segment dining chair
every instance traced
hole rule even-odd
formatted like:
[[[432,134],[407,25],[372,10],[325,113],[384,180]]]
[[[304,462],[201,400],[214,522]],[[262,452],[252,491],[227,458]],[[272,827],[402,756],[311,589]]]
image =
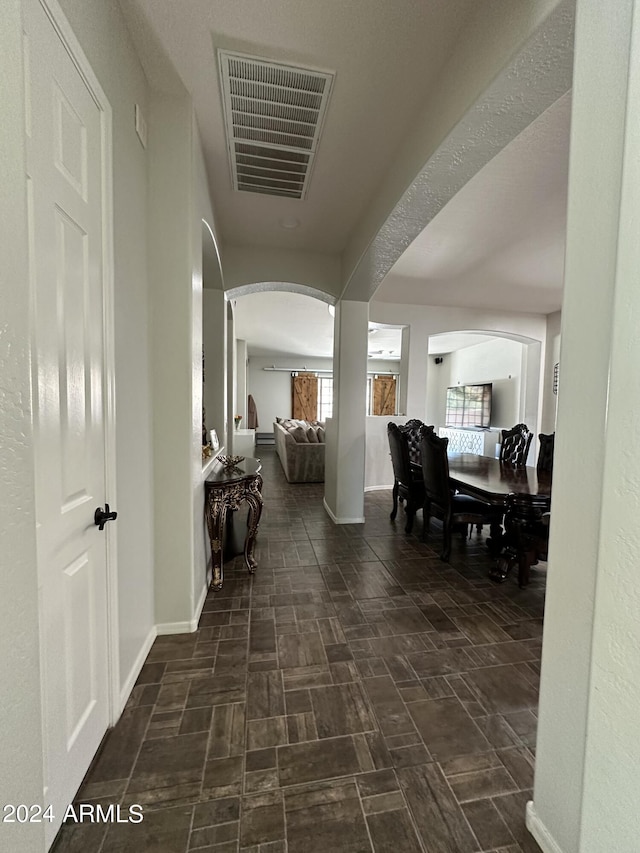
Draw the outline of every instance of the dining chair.
[[[554,445],[555,437],[555,433],[550,434],[539,434],[539,452],[536,466],[538,471],[552,473],[553,469]]]
[[[390,422],[387,428],[387,432],[394,475],[393,498],[393,506],[390,519],[395,520],[398,508],[398,502],[406,501],[406,518],[405,533],[411,532],[416,511],[424,504],[424,484],[420,466],[411,463],[407,432],[402,430],[397,424]]]
[[[412,465],[421,466],[420,445],[420,439],[419,432],[421,427],[426,425],[420,420],[415,418],[409,420],[404,424],[398,425],[401,432],[406,435],[408,444],[410,461]],[[428,427],[433,430],[433,426]]]
[[[452,533],[454,524],[464,524],[466,533],[467,525],[490,523],[501,520],[503,510],[499,507],[495,507],[467,495],[454,493],[449,476],[449,466],[447,452],[448,438],[440,438],[434,432],[423,428],[420,432],[422,465],[424,486],[423,521],[423,540],[427,538],[432,514],[443,521],[443,547],[440,557],[446,563],[450,558]]]
[[[500,462],[516,467],[522,467],[526,465],[526,461],[533,435],[526,425],[527,424],[519,423],[509,430],[501,430],[501,443],[499,457]]]

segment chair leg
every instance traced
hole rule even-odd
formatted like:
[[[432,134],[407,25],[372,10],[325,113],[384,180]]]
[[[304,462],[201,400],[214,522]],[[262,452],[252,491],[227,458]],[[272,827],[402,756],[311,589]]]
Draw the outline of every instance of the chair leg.
[[[430,512],[431,500],[425,500],[423,507],[423,529],[422,540],[425,541],[428,537],[429,528],[430,524]]]
[[[407,500],[406,507],[406,518],[405,533],[410,534],[412,530],[415,515],[416,511],[416,508],[412,501]]]
[[[389,518],[394,521],[397,515],[398,505],[398,494],[399,490],[398,481],[394,479],[394,484],[392,493],[393,503],[393,508]]]
[[[452,532],[452,520],[450,516],[445,516],[443,520],[443,548],[440,557],[444,562],[448,562],[450,557]]]

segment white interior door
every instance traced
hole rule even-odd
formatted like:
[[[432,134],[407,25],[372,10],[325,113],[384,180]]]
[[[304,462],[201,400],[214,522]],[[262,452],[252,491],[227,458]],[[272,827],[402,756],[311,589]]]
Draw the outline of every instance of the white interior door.
[[[24,2],[27,165],[27,178],[33,305],[34,408],[36,447],[36,481],[45,761],[45,804],[51,803],[58,822],[72,800],[108,726],[110,717],[108,617],[107,537],[94,524],[94,510],[110,498],[105,495],[104,349],[103,344],[104,215],[103,205],[105,153],[103,115],[62,40],[38,0]],[[59,823],[48,825],[51,842]]]

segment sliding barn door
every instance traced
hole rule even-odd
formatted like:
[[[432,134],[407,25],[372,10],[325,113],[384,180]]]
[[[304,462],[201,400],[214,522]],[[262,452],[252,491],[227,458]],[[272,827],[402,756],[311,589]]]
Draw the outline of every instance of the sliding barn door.
[[[396,413],[396,376],[375,376],[373,380],[373,398],[372,415],[378,415],[390,416]]]
[[[297,375],[292,376],[292,417],[295,419],[313,421],[317,419],[318,406],[318,383],[317,378],[314,374],[308,373],[302,373]]]

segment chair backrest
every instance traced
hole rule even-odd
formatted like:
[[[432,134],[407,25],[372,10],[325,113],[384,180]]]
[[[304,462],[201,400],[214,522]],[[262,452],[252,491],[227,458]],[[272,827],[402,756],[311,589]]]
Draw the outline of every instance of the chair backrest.
[[[539,471],[543,471],[551,473],[553,469],[554,443],[555,439],[555,433],[547,435],[545,434],[539,434],[538,438],[540,444],[537,462],[537,468]]]
[[[522,423],[515,425],[511,430],[502,430],[502,439],[499,458],[500,462],[517,467],[526,466],[526,460],[533,435],[526,425]]]
[[[420,431],[420,443],[422,462],[422,468],[426,497],[441,507],[444,512],[448,512],[451,504],[451,489],[449,475],[449,468],[447,452],[449,438],[441,438],[432,430],[424,426]]]
[[[396,480],[408,486],[412,480],[408,442],[406,434],[394,422],[388,422],[387,431],[394,476]]]
[[[426,426],[420,419],[411,419],[404,424],[398,426],[400,430],[406,437],[408,445],[410,462],[419,466],[421,465],[420,444],[420,436],[419,434],[421,427]],[[428,429],[433,430],[434,426],[429,426]]]

